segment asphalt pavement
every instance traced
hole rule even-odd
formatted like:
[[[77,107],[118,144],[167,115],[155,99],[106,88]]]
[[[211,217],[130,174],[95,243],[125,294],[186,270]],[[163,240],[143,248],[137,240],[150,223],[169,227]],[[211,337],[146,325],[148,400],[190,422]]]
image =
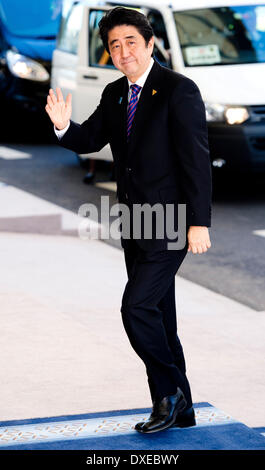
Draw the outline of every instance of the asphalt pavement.
[[[256,176],[248,175],[237,175],[224,180],[213,188],[212,226],[210,230],[212,248],[202,256],[188,256],[179,271],[181,276],[251,307],[255,310],[261,312],[265,311],[265,287],[264,283],[265,259],[265,175]],[[109,182],[111,170],[111,163],[98,162],[95,182],[91,185],[85,185],[82,181],[86,171],[78,166],[75,154],[56,145],[47,144],[39,145],[33,145],[28,143],[18,144],[5,143],[0,148],[1,181],[71,211],[76,214],[80,206],[87,202],[91,202],[99,208],[101,195],[109,195],[111,204],[117,202],[114,192],[96,184]],[[106,242],[121,249],[119,242],[111,240]]]

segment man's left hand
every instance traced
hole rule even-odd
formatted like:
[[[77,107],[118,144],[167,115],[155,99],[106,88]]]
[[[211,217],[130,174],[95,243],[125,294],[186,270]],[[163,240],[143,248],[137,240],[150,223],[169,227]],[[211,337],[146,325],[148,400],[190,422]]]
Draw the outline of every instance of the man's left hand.
[[[188,235],[188,251],[192,251],[192,253],[196,254],[200,254],[207,251],[211,246],[211,244],[209,234],[208,227],[204,226],[190,226],[188,232],[187,237]]]

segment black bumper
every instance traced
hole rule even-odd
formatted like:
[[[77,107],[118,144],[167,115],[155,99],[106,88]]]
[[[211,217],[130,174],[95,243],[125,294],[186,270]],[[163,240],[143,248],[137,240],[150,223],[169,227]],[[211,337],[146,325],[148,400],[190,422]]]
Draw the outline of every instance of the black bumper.
[[[265,122],[256,123],[247,122],[241,125],[230,125],[222,123],[208,123],[208,132],[210,153],[211,161],[220,158],[226,161],[224,166],[227,170],[243,172],[251,171],[256,172],[265,172]]]

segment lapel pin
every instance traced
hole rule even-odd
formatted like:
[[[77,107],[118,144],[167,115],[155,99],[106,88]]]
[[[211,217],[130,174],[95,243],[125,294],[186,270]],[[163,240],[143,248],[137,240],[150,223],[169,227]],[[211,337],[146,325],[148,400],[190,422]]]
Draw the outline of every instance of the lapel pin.
[[[123,97],[120,97],[119,100],[119,104],[121,104],[123,99]]]
[[[156,94],[157,92],[157,91],[153,89],[152,92],[152,96]]]

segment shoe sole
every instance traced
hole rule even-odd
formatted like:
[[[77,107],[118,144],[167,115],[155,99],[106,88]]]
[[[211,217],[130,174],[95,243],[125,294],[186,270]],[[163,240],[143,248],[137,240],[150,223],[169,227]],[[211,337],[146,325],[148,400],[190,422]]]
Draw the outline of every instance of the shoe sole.
[[[183,428],[191,427],[196,425],[196,422],[194,418],[193,420],[192,420],[185,422],[181,422],[183,423],[179,422],[175,423],[175,421],[172,426],[172,427],[176,427]]]

